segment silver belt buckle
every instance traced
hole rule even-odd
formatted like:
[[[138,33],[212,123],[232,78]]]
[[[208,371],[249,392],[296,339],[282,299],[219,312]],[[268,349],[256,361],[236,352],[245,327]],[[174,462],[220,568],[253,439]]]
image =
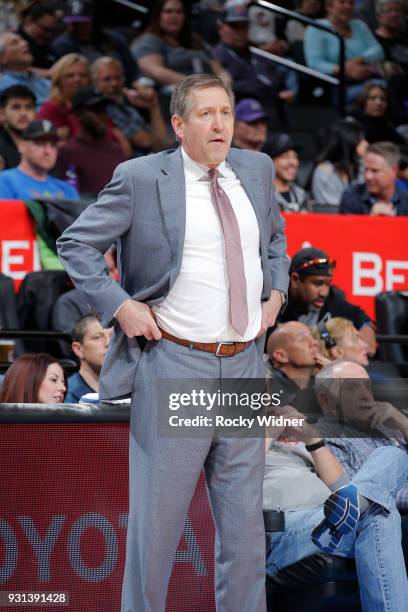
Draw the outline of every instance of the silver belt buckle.
[[[218,343],[217,349],[215,355],[221,357],[227,357],[232,355],[221,355],[219,352],[221,346],[224,345],[233,345],[236,343],[233,341],[229,342],[222,342]]]

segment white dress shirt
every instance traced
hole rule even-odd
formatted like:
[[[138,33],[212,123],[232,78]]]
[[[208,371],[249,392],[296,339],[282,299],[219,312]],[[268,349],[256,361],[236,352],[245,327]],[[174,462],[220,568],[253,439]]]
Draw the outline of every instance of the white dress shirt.
[[[253,208],[239,180],[229,165],[225,161],[218,166],[220,184],[228,196],[237,218],[240,231],[247,288],[248,316],[248,325],[244,336],[240,336],[229,324],[229,291],[223,234],[217,213],[212,202],[210,190],[209,168],[193,161],[182,148],[186,189],[186,220],[185,237],[180,272],[174,285],[162,303],[152,307],[159,327],[179,338],[200,342],[239,341],[251,340],[258,334],[261,323],[261,297],[263,285],[263,277],[260,254],[259,228]]]

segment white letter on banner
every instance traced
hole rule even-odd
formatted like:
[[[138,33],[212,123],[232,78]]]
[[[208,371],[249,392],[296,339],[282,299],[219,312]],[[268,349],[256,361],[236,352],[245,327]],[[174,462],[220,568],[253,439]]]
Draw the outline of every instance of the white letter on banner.
[[[99,582],[109,577],[114,570],[116,565],[118,554],[118,550],[117,537],[113,527],[109,520],[100,513],[90,513],[80,515],[71,528],[68,539],[68,552],[71,565],[75,572],[84,580],[90,582]],[[87,566],[81,555],[80,541],[83,534],[89,528],[97,529],[102,535],[105,541],[105,558],[98,567],[93,567]]]
[[[363,252],[355,252],[353,255],[353,295],[366,296],[374,296],[383,290],[383,280],[381,276],[382,266],[382,260],[379,254]],[[374,281],[374,284],[369,286],[362,286],[362,279],[369,279]],[[361,265],[365,262],[373,265],[368,268]]]
[[[386,291],[392,291],[394,288],[394,284],[403,284],[406,280],[406,276],[402,274],[397,274],[393,272],[396,270],[408,270],[408,261],[392,260],[386,261]]]
[[[46,582],[51,579],[50,570],[50,558],[55,545],[65,521],[65,515],[57,515],[52,517],[52,520],[48,528],[45,538],[41,537],[31,516],[20,516],[18,520],[30,543],[38,561],[38,577],[39,581]]]
[[[16,568],[18,549],[18,543],[17,538],[14,532],[7,522],[0,520],[0,542],[2,542],[2,547],[4,551],[2,564],[0,566],[0,584],[7,582],[13,575]]]
[[[2,240],[2,270],[4,274],[11,277],[16,280],[20,280],[24,278],[28,270],[22,271],[14,271],[10,268],[14,265],[20,265],[24,264],[24,256],[20,254],[15,256],[11,254],[14,249],[21,249],[28,250],[30,247],[30,243],[26,240],[20,241]]]

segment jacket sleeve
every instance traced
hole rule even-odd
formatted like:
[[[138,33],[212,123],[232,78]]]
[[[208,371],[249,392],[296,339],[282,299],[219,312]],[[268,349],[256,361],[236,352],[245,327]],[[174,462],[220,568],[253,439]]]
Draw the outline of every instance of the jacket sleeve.
[[[111,181],[101,193],[97,201],[89,206],[79,217],[61,236],[57,241],[57,250],[65,269],[78,289],[84,293],[88,302],[99,316],[103,326],[107,326],[116,310],[124,300],[130,297],[124,289],[108,275],[104,258],[104,254],[115,241],[127,232],[131,225],[135,206],[134,188],[128,164],[126,162],[117,166]]]
[[[287,244],[285,232],[285,221],[281,214],[277,203],[274,184],[274,180],[275,170],[273,164],[271,164],[270,177],[270,203],[274,229],[269,245],[268,252],[268,261],[272,282],[272,288],[284,291],[286,295],[288,291],[289,277],[288,273],[290,261],[287,255]]]

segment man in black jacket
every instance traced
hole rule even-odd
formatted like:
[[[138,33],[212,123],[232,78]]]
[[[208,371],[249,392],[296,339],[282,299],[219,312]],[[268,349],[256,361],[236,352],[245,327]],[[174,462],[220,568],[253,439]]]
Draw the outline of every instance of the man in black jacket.
[[[333,317],[343,317],[351,320],[369,346],[369,353],[375,353],[376,347],[375,332],[369,317],[360,307],[352,304],[346,300],[342,291],[331,285],[332,279],[332,270],[335,264],[324,251],[312,247],[302,249],[295,254],[291,261],[289,270],[290,280],[287,309],[278,317],[280,322],[297,320],[309,326],[316,325],[328,312]]]
[[[18,148],[19,143],[21,139],[21,134],[25,129],[35,118],[35,96],[29,88],[22,85],[12,85],[0,93],[0,119],[2,126],[0,129],[0,170],[11,168],[18,166],[21,158]]]

